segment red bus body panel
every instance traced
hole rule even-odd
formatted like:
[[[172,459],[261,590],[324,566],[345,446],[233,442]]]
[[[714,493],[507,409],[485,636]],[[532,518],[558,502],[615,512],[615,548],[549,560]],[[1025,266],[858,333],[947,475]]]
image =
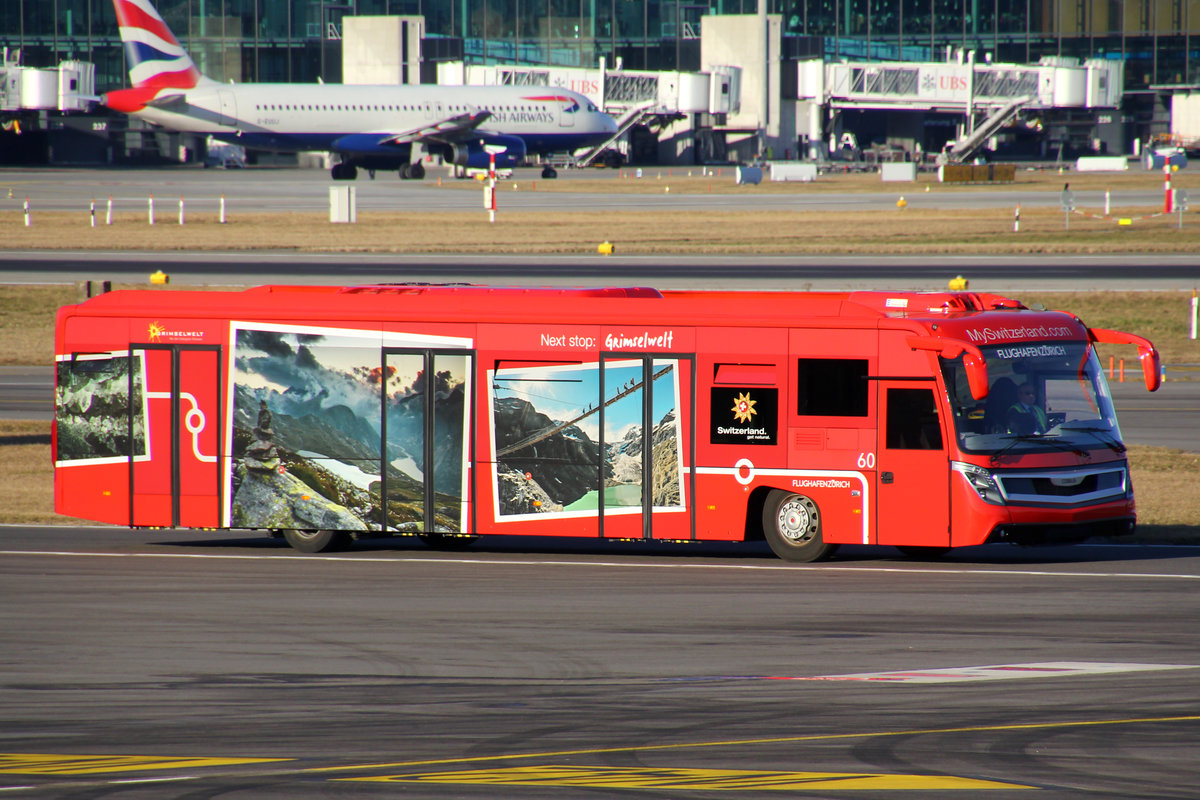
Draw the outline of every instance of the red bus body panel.
[[[806,495],[820,507],[824,542],[939,547],[979,544],[1005,524],[1067,524],[1132,516],[1134,500],[1065,509],[988,505],[950,465],[967,457],[957,451],[938,359],[1000,342],[1032,340],[1089,341],[1089,329],[1067,314],[1026,310],[1000,297],[965,293],[786,293],[414,286],[268,287],[237,292],[118,291],[60,310],[57,323],[56,511],[65,515],[130,526],[337,529],[356,533],[444,533],[723,540],[755,538],[764,497],[771,489]],[[884,420],[923,403],[937,409],[917,446],[886,434]],[[808,406],[816,375],[839,376],[855,399]],[[1071,466],[1074,455],[1057,453],[1022,457],[1021,466]]]

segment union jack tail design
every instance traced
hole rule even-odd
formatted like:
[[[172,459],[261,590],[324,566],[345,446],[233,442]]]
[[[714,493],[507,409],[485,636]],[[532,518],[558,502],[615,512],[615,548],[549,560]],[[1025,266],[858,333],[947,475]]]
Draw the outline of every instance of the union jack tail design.
[[[167,88],[186,89],[193,88],[205,80],[158,12],[149,0],[113,0],[121,37],[127,57],[130,75],[134,87],[155,90]]]

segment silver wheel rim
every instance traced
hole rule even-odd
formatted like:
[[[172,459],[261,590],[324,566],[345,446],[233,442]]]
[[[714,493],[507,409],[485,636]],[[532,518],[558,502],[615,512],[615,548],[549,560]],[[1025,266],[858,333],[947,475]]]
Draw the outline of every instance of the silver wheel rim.
[[[777,515],[777,525],[780,535],[791,544],[802,544],[811,540],[817,529],[815,507],[811,501],[797,497],[792,497],[782,504]]]

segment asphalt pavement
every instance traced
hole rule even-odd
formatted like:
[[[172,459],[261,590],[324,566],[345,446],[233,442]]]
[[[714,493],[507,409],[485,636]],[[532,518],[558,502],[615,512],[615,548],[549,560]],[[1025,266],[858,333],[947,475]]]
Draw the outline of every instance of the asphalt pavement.
[[[404,797],[409,798],[686,798],[794,796],[833,798],[1037,798],[1041,800],[1195,797],[1195,754],[1200,747],[1200,663],[1195,646],[1200,607],[1200,549],[1184,547],[968,548],[938,562],[906,560],[889,548],[851,549],[825,565],[790,565],[772,558],[765,548],[555,540],[479,541],[471,553],[437,553],[415,543],[371,542],[339,556],[303,556],[265,537],[233,538],[227,533],[0,527],[4,722],[0,729],[0,790],[15,797],[226,798]]]

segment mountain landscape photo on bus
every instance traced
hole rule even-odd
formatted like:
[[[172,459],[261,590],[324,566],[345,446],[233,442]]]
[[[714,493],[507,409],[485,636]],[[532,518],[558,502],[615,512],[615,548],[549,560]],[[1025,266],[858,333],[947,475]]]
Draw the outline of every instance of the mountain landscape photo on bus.
[[[602,501],[606,513],[637,512],[643,507],[644,454],[650,452],[651,504],[656,509],[682,508],[682,457],[676,410],[678,406],[678,371],[673,360],[654,360],[650,384],[650,426],[643,425],[646,385],[642,361],[605,361],[601,393],[601,364],[570,364],[497,369],[491,373],[497,515],[509,517],[541,514],[594,515]],[[647,448],[643,431],[649,426],[650,444]]]
[[[277,529],[386,530],[397,532],[425,533],[425,395],[428,387],[422,354],[389,354],[381,359],[380,332],[306,329],[243,327],[236,330],[232,390],[232,465],[228,475],[231,525]],[[467,356],[440,358],[432,387],[436,395],[434,487],[434,529],[445,532],[461,531],[465,397]],[[386,492],[386,517],[382,498]]]
[[[122,354],[104,354],[59,359],[57,363],[56,398],[56,460],[61,463],[110,463],[128,459],[141,460],[149,458],[146,433],[147,421],[144,362],[141,357]]]

